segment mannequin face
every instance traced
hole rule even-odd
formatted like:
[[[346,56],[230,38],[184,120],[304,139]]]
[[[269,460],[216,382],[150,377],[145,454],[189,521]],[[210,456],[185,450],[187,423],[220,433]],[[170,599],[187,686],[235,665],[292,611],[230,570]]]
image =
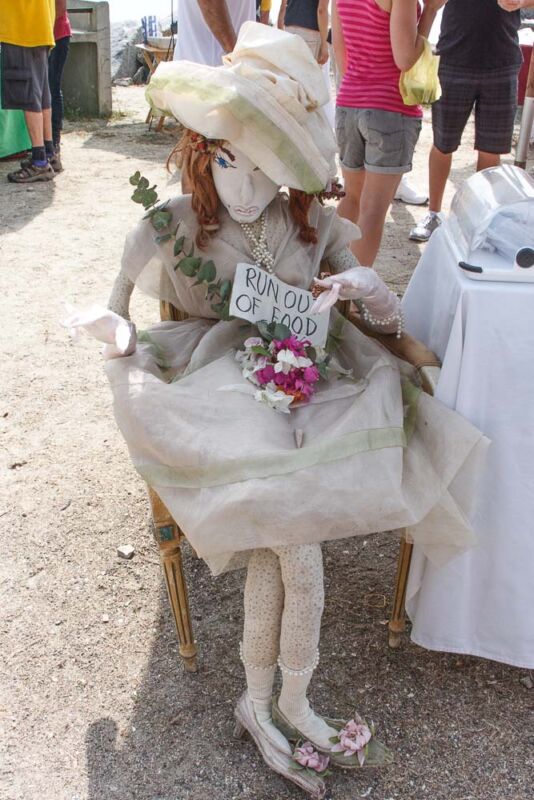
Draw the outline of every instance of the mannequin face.
[[[264,174],[246,155],[229,143],[225,142],[221,148],[213,158],[211,163],[214,182],[219,198],[232,218],[239,223],[255,221],[275,197],[280,187]]]

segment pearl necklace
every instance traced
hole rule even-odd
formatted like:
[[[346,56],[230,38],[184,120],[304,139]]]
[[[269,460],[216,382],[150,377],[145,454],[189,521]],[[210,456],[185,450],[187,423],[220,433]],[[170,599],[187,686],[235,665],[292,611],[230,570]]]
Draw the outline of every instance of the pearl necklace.
[[[251,248],[252,255],[256,265],[263,268],[269,273],[274,274],[274,258],[268,247],[266,237],[266,212],[263,212],[259,219],[252,223],[245,222],[240,224]]]

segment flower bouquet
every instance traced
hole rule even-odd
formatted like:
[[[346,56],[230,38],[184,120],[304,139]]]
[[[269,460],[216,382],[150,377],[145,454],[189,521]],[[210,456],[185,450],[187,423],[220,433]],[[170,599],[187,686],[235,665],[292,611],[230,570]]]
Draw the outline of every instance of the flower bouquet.
[[[281,413],[289,413],[292,407],[309,402],[315,391],[317,384],[321,379],[328,380],[331,373],[350,374],[335,361],[325,348],[314,346],[307,340],[300,340],[290,332],[288,327],[280,323],[259,322],[257,326],[259,335],[245,339],[244,349],[236,352],[236,360],[241,363],[243,376],[258,387],[254,396],[256,400],[263,403]]]

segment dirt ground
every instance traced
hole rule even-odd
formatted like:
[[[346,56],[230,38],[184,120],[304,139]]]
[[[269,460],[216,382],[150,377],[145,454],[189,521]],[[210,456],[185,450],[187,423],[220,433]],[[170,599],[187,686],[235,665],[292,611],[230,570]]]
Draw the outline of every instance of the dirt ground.
[[[64,300],[79,306],[106,302],[119,262],[124,235],[140,216],[130,199],[129,177],[137,168],[159,185],[162,195],[171,193],[163,167],[172,136],[147,131],[142,89],[118,88],[115,97],[116,114],[109,123],[69,124],[62,145],[65,170],[53,183],[20,188],[4,181],[13,164],[0,163],[2,355],[0,469],[1,591],[0,799],[12,800],[293,800],[305,795],[266,768],[249,740],[232,741],[232,708],[244,685],[238,650],[242,620],[242,573],[215,578],[185,549],[195,631],[201,650],[201,671],[191,676],[182,667],[149,525],[145,487],[133,469],[113,418],[110,396],[96,342],[85,339],[75,346],[59,325]],[[479,659],[425,651],[406,640],[397,652],[387,648],[386,623],[394,580],[397,543],[390,536],[338,542],[325,547],[327,602],[323,624],[322,661],[312,684],[312,702],[329,715],[349,716],[354,707],[378,724],[382,737],[395,752],[396,765],[386,771],[338,772],[328,780],[334,800],[532,800],[534,770],[534,695],[524,671]],[[418,259],[421,248],[407,239],[408,229],[426,210],[395,204],[388,219],[378,269],[391,286],[402,293]],[[472,169],[471,130],[455,162],[446,201]],[[426,157],[432,134],[426,123],[416,158],[415,182],[426,185]],[[143,325],[158,318],[156,304],[136,294],[132,317]],[[115,550],[124,543],[136,547],[133,561],[119,560]]]

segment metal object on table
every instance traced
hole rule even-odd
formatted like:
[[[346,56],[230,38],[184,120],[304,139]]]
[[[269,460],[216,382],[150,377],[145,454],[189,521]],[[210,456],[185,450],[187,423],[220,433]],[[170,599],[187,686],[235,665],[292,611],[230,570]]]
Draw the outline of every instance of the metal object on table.
[[[149,71],[149,80],[159,64],[159,63],[173,60],[173,49],[171,46],[164,48],[158,48],[145,44],[137,44],[136,47],[142,54]],[[161,131],[164,123],[165,117],[161,116],[158,120],[156,128],[157,133]],[[150,108],[146,120],[150,130],[151,128],[154,116]]]

